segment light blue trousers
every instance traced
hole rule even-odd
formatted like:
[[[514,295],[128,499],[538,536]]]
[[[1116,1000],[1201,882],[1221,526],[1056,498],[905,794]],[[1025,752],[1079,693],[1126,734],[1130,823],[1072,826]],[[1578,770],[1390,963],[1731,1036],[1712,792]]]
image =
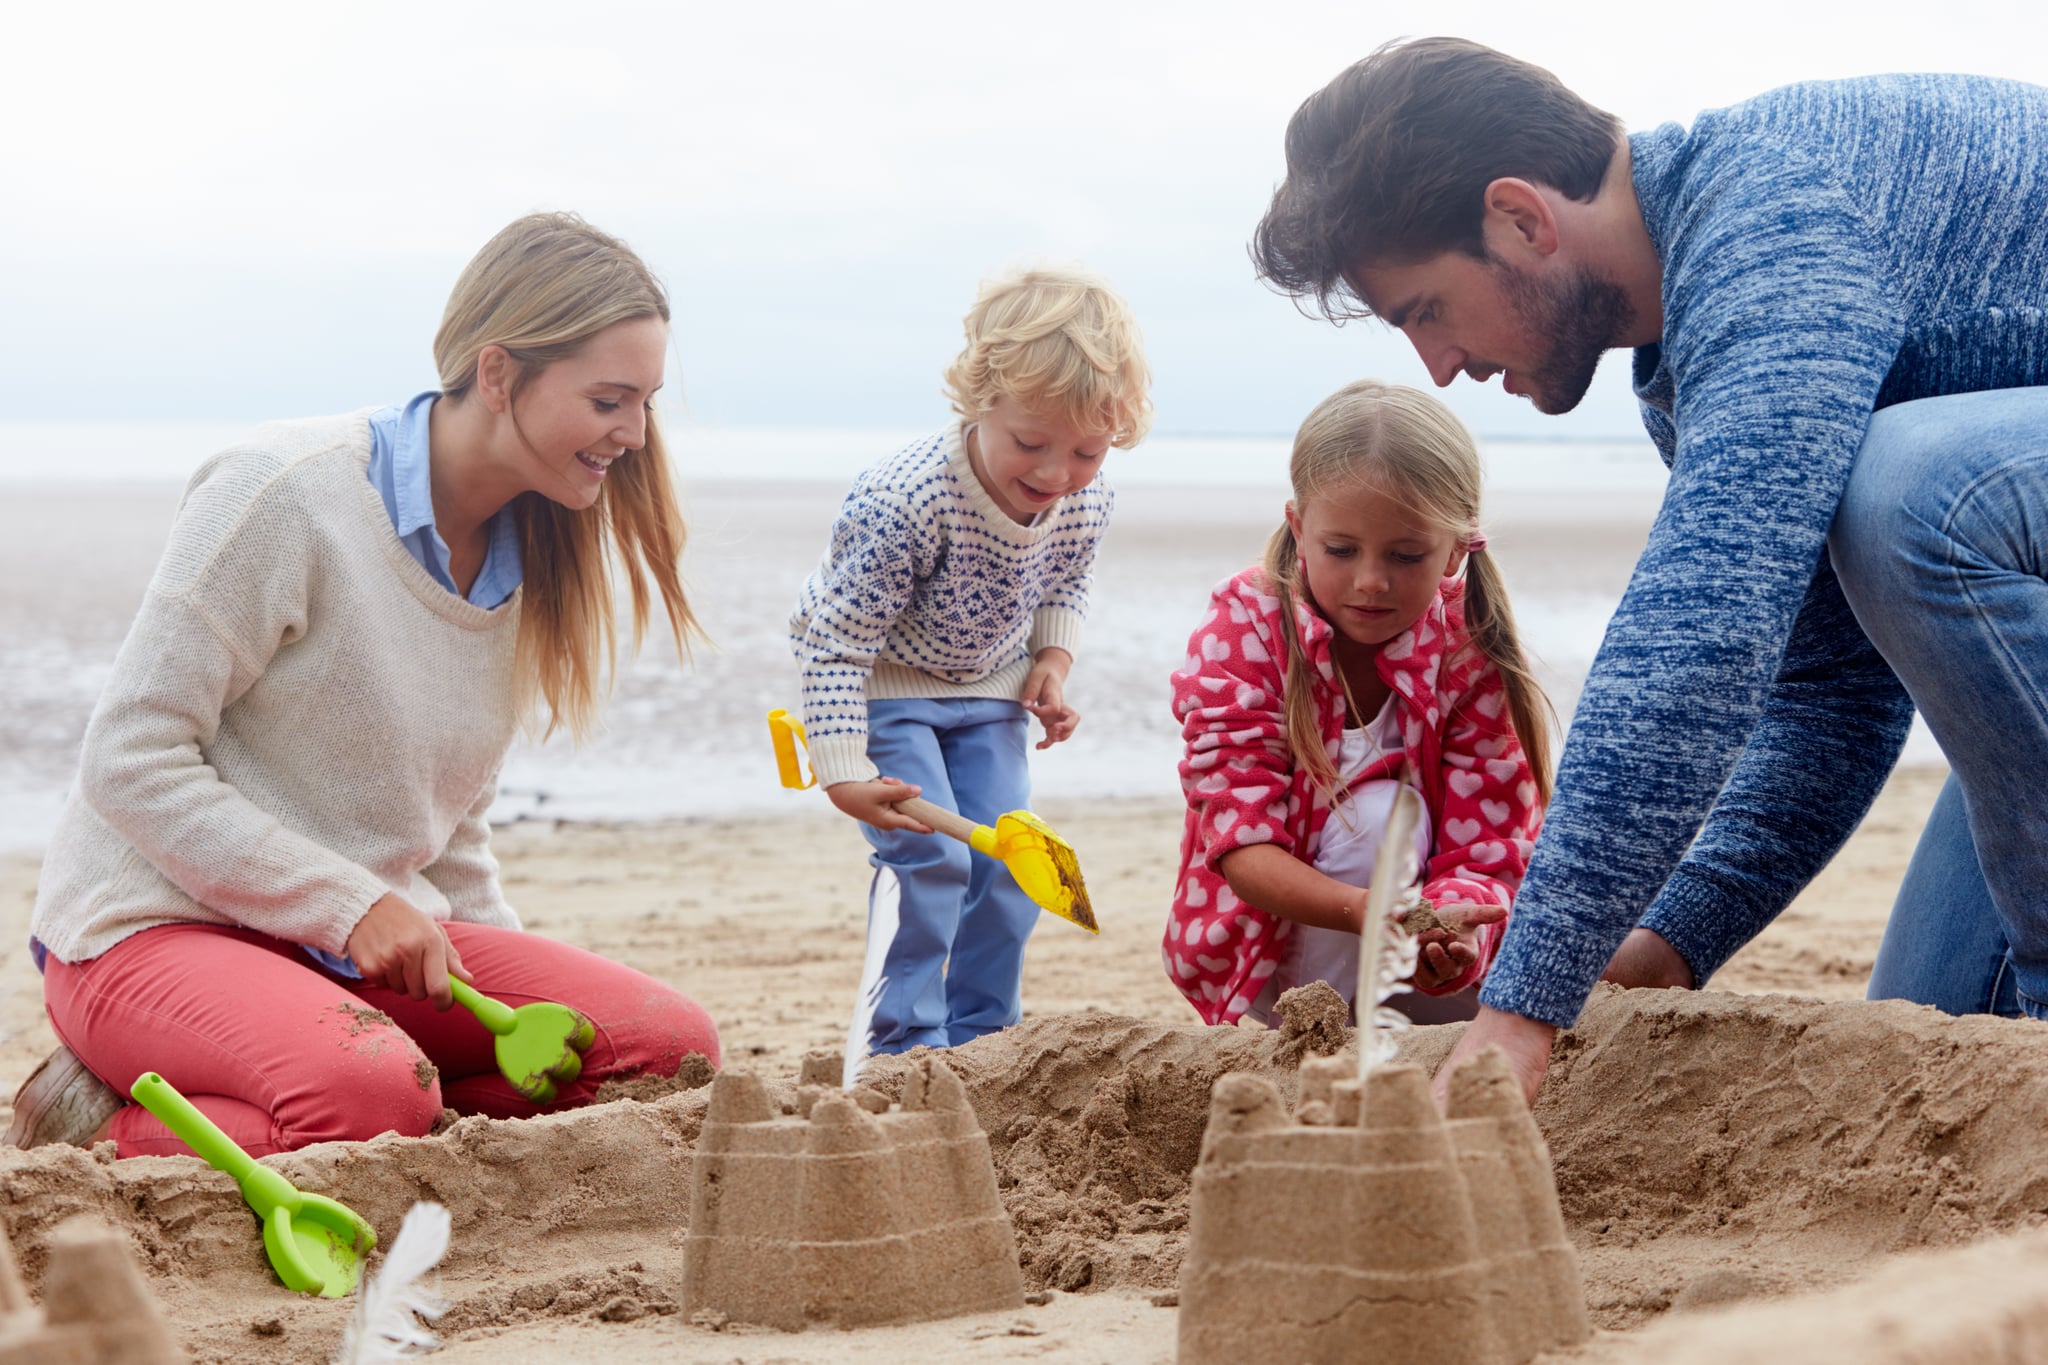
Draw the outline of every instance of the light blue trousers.
[[[861,996],[865,1000],[878,975],[885,979],[870,1029],[871,1047],[878,1053],[897,1053],[918,1045],[950,1047],[1015,1024],[1020,1016],[1024,947],[1041,913],[1002,864],[945,835],[882,831],[863,824],[875,870],[869,901],[869,946]],[[918,784],[925,799],[991,826],[1002,813],[1029,806],[1026,713],[1019,702],[996,699],[900,699],[869,702],[869,756],[883,775]]]
[[[1905,998],[1958,1014],[1986,1012],[2048,1018],[2048,386],[1929,399],[1893,406],[1874,415],[1830,534],[1828,547],[1846,598],[1865,632],[1899,677],[1949,759],[1951,774],[1916,848],[1884,935],[1869,989],[1870,998]]]

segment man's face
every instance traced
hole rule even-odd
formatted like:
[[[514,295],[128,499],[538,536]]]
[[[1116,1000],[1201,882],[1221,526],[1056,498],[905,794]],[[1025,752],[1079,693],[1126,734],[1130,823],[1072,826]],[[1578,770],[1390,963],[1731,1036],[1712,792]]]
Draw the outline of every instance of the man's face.
[[[1501,373],[1505,391],[1528,398],[1539,411],[1553,415],[1571,411],[1585,395],[1603,352],[1619,343],[1635,316],[1623,290],[1585,267],[1558,262],[1538,275],[1499,257],[1478,258],[1452,250],[1417,264],[1361,268],[1355,284],[1375,314],[1407,336],[1438,386],[1448,386],[1460,372],[1480,382]]]

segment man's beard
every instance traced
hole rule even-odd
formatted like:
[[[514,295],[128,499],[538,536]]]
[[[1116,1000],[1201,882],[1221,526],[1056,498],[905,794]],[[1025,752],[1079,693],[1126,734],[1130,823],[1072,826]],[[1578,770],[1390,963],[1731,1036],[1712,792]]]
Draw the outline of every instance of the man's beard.
[[[1544,349],[1543,359],[1526,377],[1529,399],[1540,412],[1557,416],[1573,410],[1587,393],[1603,354],[1627,334],[1636,313],[1621,286],[1600,277],[1583,264],[1561,279],[1528,276],[1494,257],[1488,260],[1509,306]]]

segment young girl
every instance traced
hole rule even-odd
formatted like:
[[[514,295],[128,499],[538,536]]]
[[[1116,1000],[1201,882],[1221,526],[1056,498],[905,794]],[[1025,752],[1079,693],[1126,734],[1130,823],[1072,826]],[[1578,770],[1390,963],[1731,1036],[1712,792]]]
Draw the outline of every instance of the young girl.
[[[1094,556],[1114,501],[1100,474],[1110,448],[1134,446],[1149,426],[1149,375],[1129,306],[1098,279],[1071,270],[1030,270],[985,285],[965,320],[966,345],[945,376],[956,420],[860,474],[842,507],[824,558],[804,586],[789,628],[803,676],[802,710],[815,772],[837,809],[863,822],[874,865],[862,999],[882,985],[870,1022],[870,1046],[881,1052],[956,1045],[1019,1020],[1024,947],[1041,914],[1003,866],[903,815],[894,804],[919,793],[984,825],[1028,803],[1027,713],[1045,726],[1040,749],[1071,736],[1079,718],[1063,691],[1086,613]]]
[[[60,1049],[21,1088],[8,1138],[21,1146],[112,1137],[121,1156],[185,1151],[154,1116],[123,1098],[137,1075],[155,1069],[245,1149],[260,1156],[325,1140],[425,1134],[444,1107],[505,1117],[535,1112],[496,1070],[492,1037],[467,1010],[449,1010],[451,974],[514,1006],[545,998],[582,1010],[597,1026],[579,1080],[560,1086],[556,1107],[584,1104],[609,1075],[672,1071],[691,1050],[718,1061],[717,1029],[699,1006],[664,984],[578,949],[524,932],[502,893],[486,821],[504,754],[524,716],[586,732],[612,656],[615,568],[632,595],[637,639],[656,596],[680,646],[695,626],[676,572],[684,535],[651,402],[663,379],[670,309],[662,285],[624,244],[567,215],[534,215],[511,224],[480,251],[457,281],[433,348],[441,387],[398,407],[272,425],[201,467],[186,490],[168,545],[86,732],[78,780],[45,858],[31,930]]]
[[[1208,1023],[1267,1020],[1279,992],[1320,978],[1355,1000],[1363,899],[1395,794],[1405,777],[1425,801],[1414,854],[1443,927],[1424,931],[1414,986],[1436,996],[1464,989],[1486,973],[1548,798],[1546,703],[1520,653],[1503,585],[1479,528],[1481,470],[1472,438],[1444,405],[1414,389],[1361,380],[1323,401],[1295,437],[1290,473],[1294,496],[1264,560],[1220,584],[1172,685],[1187,748],[1180,770],[1188,805],[1177,888],[1163,948],[1166,971]]]

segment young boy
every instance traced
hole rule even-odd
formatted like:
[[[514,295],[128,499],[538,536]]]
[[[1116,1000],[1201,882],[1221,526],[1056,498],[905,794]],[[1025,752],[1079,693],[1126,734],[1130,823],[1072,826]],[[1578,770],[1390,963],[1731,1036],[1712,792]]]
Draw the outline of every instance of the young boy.
[[[917,794],[983,824],[1029,803],[1026,713],[1045,727],[1039,749],[1069,738],[1080,719],[1063,692],[1085,615],[1095,550],[1111,514],[1113,494],[1099,476],[1108,448],[1134,446],[1150,424],[1149,374],[1129,307],[1100,281],[1079,271],[1029,270],[984,285],[965,321],[966,346],[945,374],[945,390],[959,420],[861,473],[843,505],[823,560],[804,585],[791,621],[792,646],[803,669],[802,710],[813,768],[835,806],[864,823],[876,870],[869,898],[869,942],[861,999],[884,980],[868,1036],[875,1052],[956,1045],[1019,1020],[1023,947],[1040,914],[1002,865],[900,813],[893,804]]]

